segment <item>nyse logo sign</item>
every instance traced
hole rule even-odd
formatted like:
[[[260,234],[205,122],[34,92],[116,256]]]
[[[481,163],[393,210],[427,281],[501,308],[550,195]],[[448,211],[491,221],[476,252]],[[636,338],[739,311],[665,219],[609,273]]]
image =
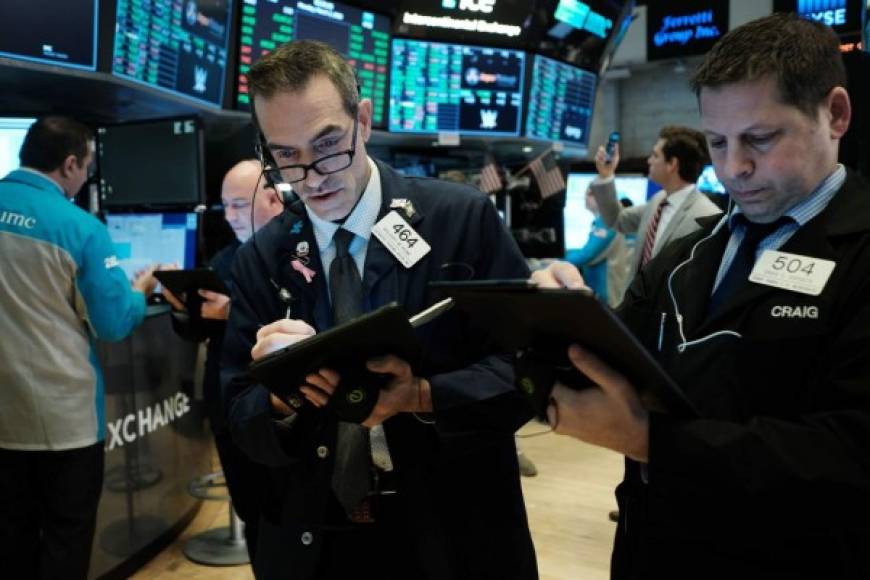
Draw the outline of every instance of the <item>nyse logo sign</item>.
[[[807,19],[814,20],[828,26],[844,26],[847,22],[847,13],[846,0],[798,0],[797,5],[797,10],[798,14]]]
[[[442,0],[442,7],[445,9],[457,9],[464,11],[487,13],[492,13],[495,6],[496,0],[457,0]]]

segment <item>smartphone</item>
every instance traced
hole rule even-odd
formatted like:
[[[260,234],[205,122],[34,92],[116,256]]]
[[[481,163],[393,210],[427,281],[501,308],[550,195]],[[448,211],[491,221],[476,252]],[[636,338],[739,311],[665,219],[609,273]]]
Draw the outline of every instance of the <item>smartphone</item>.
[[[612,162],[612,158],[615,151],[616,147],[620,140],[620,134],[617,130],[610,133],[607,143],[605,147],[605,161],[608,165]]]

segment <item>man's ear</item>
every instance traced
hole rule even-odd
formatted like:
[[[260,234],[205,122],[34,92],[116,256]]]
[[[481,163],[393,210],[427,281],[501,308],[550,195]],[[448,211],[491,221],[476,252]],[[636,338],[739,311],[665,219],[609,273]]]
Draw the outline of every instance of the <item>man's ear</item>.
[[[78,158],[74,155],[71,154],[66,157],[60,166],[60,170],[61,176],[65,178],[69,176],[73,170],[79,167]]]
[[[847,92],[845,88],[839,86],[833,88],[827,96],[823,104],[824,110],[823,114],[827,115],[830,120],[830,135],[832,139],[839,139],[845,134],[849,127],[851,119],[851,103]]]
[[[373,106],[370,99],[363,99],[359,101],[358,108],[359,127],[364,143],[368,141],[371,134],[373,118]]]

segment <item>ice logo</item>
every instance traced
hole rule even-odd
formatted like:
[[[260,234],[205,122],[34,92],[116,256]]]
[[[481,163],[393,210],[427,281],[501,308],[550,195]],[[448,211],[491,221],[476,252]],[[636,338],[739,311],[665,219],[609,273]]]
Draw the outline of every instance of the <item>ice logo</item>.
[[[481,129],[495,129],[497,126],[498,111],[494,110],[490,110],[482,109],[480,113],[481,115]]]
[[[207,88],[208,71],[204,68],[199,66],[194,66],[194,82],[193,91],[201,93],[205,93]]]

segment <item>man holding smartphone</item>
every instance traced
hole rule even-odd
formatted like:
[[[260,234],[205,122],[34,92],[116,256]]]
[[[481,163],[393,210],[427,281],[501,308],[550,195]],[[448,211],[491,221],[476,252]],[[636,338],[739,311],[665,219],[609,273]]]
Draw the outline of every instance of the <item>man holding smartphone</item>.
[[[647,161],[649,168],[649,178],[663,188],[645,204],[625,208],[617,200],[615,177],[620,158],[619,144],[611,139],[613,150],[609,156],[604,146],[600,146],[595,158],[598,176],[591,186],[602,218],[606,226],[624,234],[639,234],[630,268],[632,274],[657,254],[666,243],[680,238],[698,229],[695,219],[720,213],[719,208],[696,188],[695,184],[709,158],[704,134],[686,127],[669,126],[662,129]]]

